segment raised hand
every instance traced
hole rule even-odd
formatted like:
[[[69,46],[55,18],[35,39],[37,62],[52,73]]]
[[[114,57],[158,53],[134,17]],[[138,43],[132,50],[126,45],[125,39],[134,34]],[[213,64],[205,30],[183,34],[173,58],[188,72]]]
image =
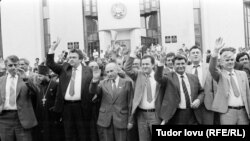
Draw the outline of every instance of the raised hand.
[[[93,82],[95,82],[99,81],[101,74],[101,70],[99,69],[95,69],[97,70],[93,70]]]
[[[220,38],[216,39],[215,43],[214,52],[217,53],[224,47],[225,43],[223,42],[223,38],[219,37]]]
[[[160,58],[159,59],[160,63],[164,64],[165,62],[166,55],[165,52],[161,52],[160,54]]]
[[[62,39],[58,38],[57,37],[57,41],[54,41],[50,48],[50,50],[51,48],[54,52],[60,43],[60,40]]]

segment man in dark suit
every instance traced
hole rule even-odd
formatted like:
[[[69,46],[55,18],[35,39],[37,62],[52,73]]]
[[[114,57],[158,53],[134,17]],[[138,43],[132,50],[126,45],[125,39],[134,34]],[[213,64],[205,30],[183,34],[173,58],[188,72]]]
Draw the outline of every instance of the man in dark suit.
[[[66,141],[84,141],[89,140],[90,133],[89,128],[91,116],[91,100],[94,95],[89,93],[89,85],[92,79],[93,74],[91,69],[81,64],[83,57],[83,53],[78,49],[72,49],[68,56],[69,60],[61,65],[54,63],[54,52],[58,45],[60,41],[56,41],[51,47],[47,56],[47,66],[58,75],[59,79],[58,93],[56,99],[54,111],[58,112],[62,112],[63,122],[64,122],[65,136]]]
[[[173,60],[175,72],[168,73],[167,77],[162,75],[164,63],[164,59],[160,59],[160,63],[158,65],[155,75],[155,80],[162,85],[166,85],[165,93],[161,105],[160,116],[163,120],[162,124],[166,123],[171,124],[186,124],[195,125],[201,122],[201,112],[199,107],[202,102],[203,104],[204,97],[204,93],[199,81],[198,77],[192,74],[185,73],[185,69],[187,62],[186,57],[181,55],[176,55]]]
[[[132,82],[126,79],[124,79],[118,76],[118,66],[114,63],[108,63],[105,70],[107,75],[107,78],[102,81],[101,81],[98,86],[98,82],[100,77],[100,71],[94,72],[93,79],[93,80],[90,86],[90,92],[95,93],[99,96],[101,96],[102,97],[101,104],[99,112],[99,116],[97,121],[97,125],[100,126],[103,134],[99,136],[100,140],[103,141],[127,141],[127,134],[128,122],[130,115],[131,108],[133,95],[133,91]]]
[[[154,72],[153,70],[155,62],[154,58],[152,56],[146,55],[142,58],[142,65],[140,70],[133,70],[132,67],[134,60],[139,49],[138,49],[131,53],[130,57],[125,64],[125,69],[124,69],[128,76],[130,76],[135,83],[135,91],[132,106],[132,110],[131,112],[133,119],[135,118],[137,120],[139,136],[139,140],[142,141],[150,141],[152,138],[152,125],[159,125],[161,122],[158,117],[157,111],[159,110],[160,104],[159,100],[161,99],[161,95],[159,95],[161,88],[159,84],[157,84],[154,78]],[[134,120],[131,120],[130,121],[130,126],[134,125]]]
[[[31,128],[37,125],[37,121],[34,113],[31,101],[31,93],[36,91],[32,81],[26,78],[25,72],[19,68],[18,61],[19,63],[19,59],[16,55],[12,55],[7,57],[5,61],[6,68],[7,70],[7,74],[0,78],[0,141],[16,141],[14,140],[22,141],[32,141],[31,134]]]

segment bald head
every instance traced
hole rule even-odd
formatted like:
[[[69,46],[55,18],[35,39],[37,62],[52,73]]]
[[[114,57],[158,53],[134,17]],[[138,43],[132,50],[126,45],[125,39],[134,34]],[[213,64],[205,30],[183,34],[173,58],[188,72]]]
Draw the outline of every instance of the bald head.
[[[108,78],[111,79],[116,79],[118,72],[118,67],[116,63],[108,63],[106,66],[105,71],[107,75]]]

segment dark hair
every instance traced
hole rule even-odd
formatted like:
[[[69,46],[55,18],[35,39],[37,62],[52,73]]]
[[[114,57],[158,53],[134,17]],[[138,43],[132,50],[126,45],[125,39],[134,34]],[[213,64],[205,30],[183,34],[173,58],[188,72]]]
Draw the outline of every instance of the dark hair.
[[[166,58],[173,57],[175,57],[175,53],[171,52],[170,52],[166,54]]]
[[[31,63],[25,58],[20,58],[19,61],[24,61],[25,64],[28,65]]]
[[[176,60],[185,60],[185,62],[187,62],[187,58],[184,56],[179,54],[175,56],[172,61],[173,63],[174,64]]]
[[[73,49],[69,52],[72,53],[77,53],[79,57],[80,60],[83,60],[84,56],[82,51],[79,49]]]
[[[6,65],[9,59],[10,61],[15,63],[19,62],[19,58],[15,55],[12,55],[8,56],[5,60],[4,62]]]
[[[240,52],[242,53],[238,53],[236,58],[236,62],[239,62],[239,59],[244,56],[246,55],[248,59],[250,58],[248,53],[244,52]]]
[[[150,58],[152,64],[155,64],[155,58],[153,56],[149,55],[144,55],[142,58],[142,60],[149,58]]]
[[[198,49],[202,52],[201,48],[195,45],[191,47],[189,51],[190,52],[194,49]]]
[[[211,50],[207,50],[207,53],[211,53]]]

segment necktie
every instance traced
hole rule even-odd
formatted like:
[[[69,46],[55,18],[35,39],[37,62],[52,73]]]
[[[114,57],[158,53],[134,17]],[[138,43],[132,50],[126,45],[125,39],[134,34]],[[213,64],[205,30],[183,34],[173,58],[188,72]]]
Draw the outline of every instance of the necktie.
[[[235,96],[238,97],[240,96],[240,93],[235,81],[233,77],[233,74],[232,73],[228,74],[230,75],[230,80],[233,91]]]
[[[183,76],[181,76],[182,80],[182,86],[185,97],[186,103],[186,108],[190,108],[190,100],[187,88],[185,82],[183,78],[185,77]]]
[[[113,83],[113,87],[112,88],[114,92],[116,89],[116,81],[114,79],[112,82]]]
[[[72,70],[72,74],[70,83],[70,87],[69,92],[70,96],[73,96],[75,94],[74,90],[75,80],[76,70],[74,67]]]
[[[16,97],[15,88],[14,77],[11,77],[10,80],[10,91],[9,104],[10,106],[14,106],[16,102]]]
[[[194,66],[195,70],[195,73],[194,73],[197,77],[198,75],[198,69],[197,68],[201,65],[196,65],[198,66]]]
[[[152,97],[152,93],[150,80],[150,76],[149,74],[146,80],[146,86],[147,96],[147,100],[150,104],[152,102],[153,98]]]

